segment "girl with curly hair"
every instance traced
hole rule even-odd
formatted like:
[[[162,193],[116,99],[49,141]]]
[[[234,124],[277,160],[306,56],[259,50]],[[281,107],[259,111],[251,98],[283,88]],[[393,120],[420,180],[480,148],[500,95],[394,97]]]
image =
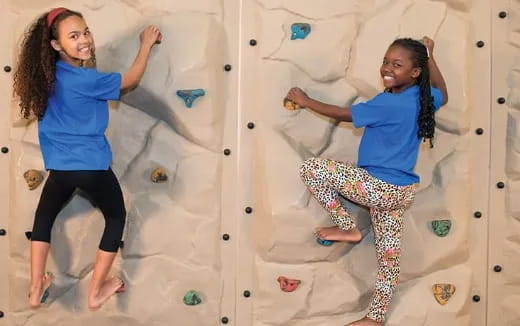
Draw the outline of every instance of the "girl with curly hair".
[[[38,121],[39,140],[46,170],[50,171],[42,192],[35,216],[31,239],[31,282],[28,302],[32,308],[37,308],[47,298],[52,279],[52,273],[44,273],[50,245],[51,231],[55,218],[77,188],[87,193],[104,215],[105,227],[96,256],[88,296],[88,305],[91,310],[99,309],[114,293],[124,291],[124,283],[119,277],[107,277],[119,247],[125,223],[126,213],[122,192],[118,181],[110,167],[112,156],[110,146],[104,134],[108,123],[108,100],[118,100],[121,92],[135,88],[143,76],[152,47],[162,39],[160,32],[156,26],[147,26],[140,35],[140,46],[134,62],[125,73],[103,73],[96,69],[94,39],[82,15],[78,12],[65,8],[55,8],[41,15],[30,27],[24,37],[14,78],[14,93],[19,97],[21,112],[24,118],[36,117]]]

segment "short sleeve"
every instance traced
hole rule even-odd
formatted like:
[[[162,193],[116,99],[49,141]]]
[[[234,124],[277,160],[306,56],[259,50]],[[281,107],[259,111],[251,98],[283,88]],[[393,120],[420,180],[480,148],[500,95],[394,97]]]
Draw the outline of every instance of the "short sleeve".
[[[93,87],[91,95],[94,98],[100,100],[118,100],[120,96],[121,82],[122,77],[120,73],[104,73],[100,72],[95,69],[90,69],[90,76],[93,80]]]
[[[386,121],[387,117],[387,111],[384,105],[381,105],[382,100],[381,97],[385,95],[384,93],[378,95],[372,99],[366,102],[356,104],[351,106],[352,121],[355,128],[359,128],[374,125]]]
[[[444,101],[443,96],[440,90],[436,88],[432,87],[431,88],[431,94],[433,98],[433,104],[436,112],[439,109]]]

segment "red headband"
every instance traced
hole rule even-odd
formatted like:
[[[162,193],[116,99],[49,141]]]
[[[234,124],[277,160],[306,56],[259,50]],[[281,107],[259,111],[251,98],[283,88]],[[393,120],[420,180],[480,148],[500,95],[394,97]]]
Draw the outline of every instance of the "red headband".
[[[50,28],[55,18],[60,14],[68,10],[67,8],[59,7],[60,8],[55,8],[50,11],[47,15],[47,24],[48,28]]]

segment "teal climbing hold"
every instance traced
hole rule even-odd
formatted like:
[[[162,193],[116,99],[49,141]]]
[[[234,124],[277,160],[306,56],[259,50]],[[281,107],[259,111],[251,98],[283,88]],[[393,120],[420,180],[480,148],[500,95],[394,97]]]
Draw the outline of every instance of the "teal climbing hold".
[[[183,100],[186,106],[186,107],[191,108],[193,104],[193,103],[197,98],[205,95],[205,91],[202,89],[191,89],[189,90],[177,90],[176,94]]]
[[[430,222],[434,233],[438,236],[441,237],[445,237],[449,233],[451,229],[452,223],[450,220],[435,220]]]
[[[328,240],[322,239],[318,237],[316,239],[317,243],[323,246],[331,246],[335,241]]]
[[[189,290],[185,295],[183,299],[183,302],[187,305],[197,305],[201,303],[202,301],[202,300],[198,292],[194,290]]]
[[[40,303],[43,304],[44,304],[49,296],[49,294],[50,294],[48,290],[45,290],[41,298]]]
[[[310,33],[311,29],[310,25],[307,23],[293,23],[291,27],[291,40],[300,39],[305,39],[308,35]]]

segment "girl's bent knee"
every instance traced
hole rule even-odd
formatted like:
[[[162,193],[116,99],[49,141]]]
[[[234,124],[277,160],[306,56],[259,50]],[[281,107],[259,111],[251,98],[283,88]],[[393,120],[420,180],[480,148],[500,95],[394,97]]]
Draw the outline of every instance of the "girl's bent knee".
[[[305,181],[305,179],[308,175],[308,172],[314,169],[312,167],[316,165],[316,161],[320,159],[318,158],[314,158],[314,157],[306,160],[301,164],[300,169],[300,175],[301,179]]]

